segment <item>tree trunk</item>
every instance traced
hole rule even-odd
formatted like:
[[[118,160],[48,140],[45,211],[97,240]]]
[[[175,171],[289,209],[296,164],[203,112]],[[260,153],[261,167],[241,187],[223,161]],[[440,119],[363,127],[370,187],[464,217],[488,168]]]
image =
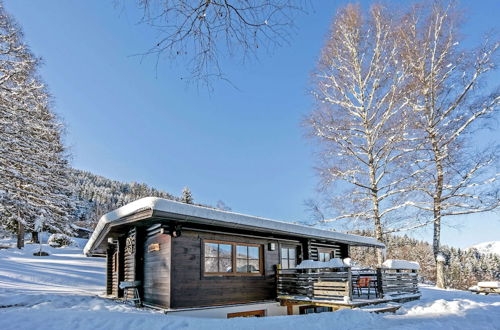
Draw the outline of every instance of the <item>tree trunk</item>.
[[[32,243],[40,243],[39,239],[39,235],[37,231],[33,231],[31,232],[32,240],[31,238]]]
[[[20,249],[24,247],[24,224],[19,220],[18,219],[18,224],[17,241],[17,248]]]
[[[436,286],[439,288],[445,288],[445,284],[444,267],[444,261],[442,260],[438,260],[436,263]]]
[[[369,162],[370,170],[371,192],[370,192],[372,200],[373,213],[374,219],[374,225],[375,237],[378,241],[383,242],[382,226],[381,222],[378,195],[378,188],[376,182],[376,176],[374,162],[372,157],[370,156]],[[380,267],[384,261],[384,255],[381,249],[377,248],[376,250],[378,266]]]
[[[436,268],[436,277],[437,281],[436,284],[438,288],[444,288],[444,267],[442,262],[437,260],[440,253],[441,216],[442,206],[441,208],[443,188],[443,171],[441,155],[438,143],[437,142],[435,136],[431,135],[431,138],[434,155],[434,159],[436,167],[436,189],[434,194],[433,209],[433,252],[437,267]]]

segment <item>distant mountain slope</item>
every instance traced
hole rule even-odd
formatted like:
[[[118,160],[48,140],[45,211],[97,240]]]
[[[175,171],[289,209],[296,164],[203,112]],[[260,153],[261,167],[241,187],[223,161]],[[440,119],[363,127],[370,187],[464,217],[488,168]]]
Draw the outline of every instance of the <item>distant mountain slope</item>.
[[[477,249],[480,253],[485,254],[495,254],[500,255],[500,241],[490,241],[492,242],[488,242],[480,243],[471,247]]]
[[[76,169],[72,169],[72,173],[71,178],[77,205],[75,217],[77,218],[76,224],[89,228],[93,228],[100,216],[110,211],[140,198],[151,196],[180,201],[180,198],[176,197],[169,193],[155,189],[143,183],[127,183],[109,179],[89,172]]]

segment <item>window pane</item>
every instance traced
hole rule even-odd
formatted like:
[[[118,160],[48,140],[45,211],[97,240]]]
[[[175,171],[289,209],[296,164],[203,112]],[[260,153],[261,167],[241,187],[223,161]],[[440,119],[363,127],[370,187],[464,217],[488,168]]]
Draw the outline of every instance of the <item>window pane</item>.
[[[289,257],[289,259],[295,259],[296,257],[296,253],[295,248],[290,248],[292,249],[288,249]]]
[[[296,261],[294,260],[289,260],[289,268],[295,268],[296,266]]]
[[[281,251],[281,258],[286,259],[288,258],[288,249],[286,248],[282,248]]]
[[[223,272],[232,272],[232,259],[224,258],[220,258],[219,261],[219,272],[225,273]]]
[[[248,255],[250,259],[259,259],[259,247],[249,246],[248,249]]]
[[[329,261],[330,259],[331,258],[329,253],[325,253],[324,261]]]
[[[205,258],[205,272],[209,273],[210,272],[218,272],[218,260],[217,258],[209,257],[207,258]]]
[[[232,246],[228,244],[219,244],[219,257],[222,258],[227,258],[231,259],[232,255]]]
[[[245,273],[249,272],[248,263],[247,259],[237,259],[236,270],[239,273]]]
[[[288,259],[281,259],[281,264],[283,269],[288,269],[289,267]]]
[[[249,248],[246,246],[237,246],[237,258],[247,258],[248,254],[247,248]]]
[[[259,260],[249,260],[248,264],[248,268],[249,272],[254,273],[258,273],[260,270]]]
[[[208,257],[217,257],[217,254],[218,244],[214,243],[205,243],[205,256]]]

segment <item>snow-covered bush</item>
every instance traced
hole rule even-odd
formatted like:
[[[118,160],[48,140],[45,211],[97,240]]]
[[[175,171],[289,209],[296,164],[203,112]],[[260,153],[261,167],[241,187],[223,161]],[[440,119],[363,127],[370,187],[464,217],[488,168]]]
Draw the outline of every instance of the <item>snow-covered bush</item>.
[[[68,236],[64,234],[53,234],[49,237],[48,242],[48,244],[53,247],[59,247],[75,245],[75,242]]]

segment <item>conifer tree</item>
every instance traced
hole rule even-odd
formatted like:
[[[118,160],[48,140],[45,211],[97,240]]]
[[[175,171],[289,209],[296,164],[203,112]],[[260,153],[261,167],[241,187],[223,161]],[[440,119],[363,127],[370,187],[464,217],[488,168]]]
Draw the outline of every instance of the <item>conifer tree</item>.
[[[32,55],[28,46],[24,43],[22,32],[0,3],[0,174],[0,198],[2,205],[0,217],[2,227],[18,231],[18,248],[24,245],[24,229],[34,232],[35,219],[44,217],[45,230],[64,232],[70,231],[67,224],[72,206],[72,194],[68,179],[68,169],[64,148],[61,141],[61,126],[50,108],[50,98],[45,86],[37,75],[39,60]]]

